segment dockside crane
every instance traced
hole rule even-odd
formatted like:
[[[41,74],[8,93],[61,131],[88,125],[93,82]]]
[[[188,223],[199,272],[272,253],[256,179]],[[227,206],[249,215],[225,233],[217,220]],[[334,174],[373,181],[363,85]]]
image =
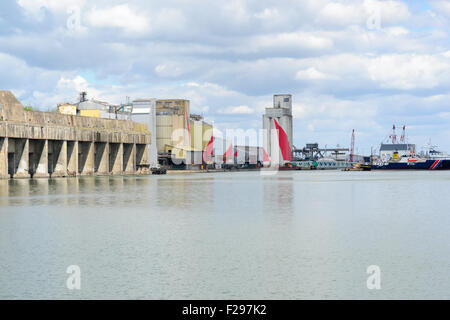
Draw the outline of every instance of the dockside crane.
[[[353,162],[354,160],[355,143],[355,131],[353,128],[351,140],[350,153],[350,162]]]
[[[392,144],[397,144],[397,140],[396,129],[395,123],[393,126],[393,132],[391,136],[390,137],[392,141]]]
[[[406,127],[404,124],[402,134],[400,138],[400,142],[403,143],[405,143],[406,131]]]

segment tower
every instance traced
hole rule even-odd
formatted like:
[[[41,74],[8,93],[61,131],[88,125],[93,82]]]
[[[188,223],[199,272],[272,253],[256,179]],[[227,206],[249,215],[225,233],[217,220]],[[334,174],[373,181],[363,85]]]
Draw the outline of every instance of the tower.
[[[290,160],[286,152],[282,152],[283,146],[280,146],[280,140],[282,144],[284,139],[280,139],[280,132],[282,135],[281,129],[286,135],[289,146],[285,146],[289,149],[288,153],[291,153],[293,142],[292,108],[292,95],[288,94],[279,94],[273,96],[273,107],[265,109],[265,113],[263,116],[263,145],[266,150],[268,155],[270,158],[272,166],[283,163]],[[282,128],[278,131],[277,127]]]

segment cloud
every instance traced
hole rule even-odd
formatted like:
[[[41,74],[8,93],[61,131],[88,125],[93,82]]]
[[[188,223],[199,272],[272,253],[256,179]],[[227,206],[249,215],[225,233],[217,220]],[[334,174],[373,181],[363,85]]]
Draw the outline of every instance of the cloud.
[[[320,80],[329,79],[333,78],[333,77],[324,73],[319,71],[313,67],[311,67],[303,70],[299,70],[296,74],[295,78],[298,80]]]
[[[253,114],[254,112],[254,110],[250,108],[251,107],[244,105],[240,105],[242,106],[236,106],[228,107],[219,111],[219,113],[231,115],[244,115]]]
[[[149,31],[150,26],[149,21],[147,16],[141,12],[139,13],[127,4],[123,4],[107,8],[99,9],[94,7],[87,13],[86,18],[87,23],[94,27],[119,28],[128,33],[143,33]]]
[[[440,55],[423,55],[409,54],[407,55],[386,55],[372,59],[368,62],[368,70],[370,78],[374,81],[379,83],[382,88],[389,88],[409,90],[410,89],[425,88],[425,89],[437,87],[445,81],[447,84],[450,79],[449,75],[450,69],[450,61]]]

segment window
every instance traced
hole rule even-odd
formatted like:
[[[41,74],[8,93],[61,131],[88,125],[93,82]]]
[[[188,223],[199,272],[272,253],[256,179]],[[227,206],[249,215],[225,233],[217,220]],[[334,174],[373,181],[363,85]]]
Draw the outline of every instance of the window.
[[[284,98],[284,102],[289,102],[289,98]]]

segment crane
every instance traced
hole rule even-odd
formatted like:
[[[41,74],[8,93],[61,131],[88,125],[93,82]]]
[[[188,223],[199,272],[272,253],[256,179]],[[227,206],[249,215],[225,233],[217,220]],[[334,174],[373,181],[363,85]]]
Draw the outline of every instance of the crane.
[[[355,131],[353,128],[351,140],[350,153],[350,162],[353,162],[354,160],[355,141]]]
[[[400,142],[403,143],[405,143],[406,130],[406,126],[404,124],[402,134],[400,138]]]
[[[393,126],[393,132],[391,136],[390,137],[392,140],[392,144],[397,144],[397,140],[396,129],[395,123]]]

